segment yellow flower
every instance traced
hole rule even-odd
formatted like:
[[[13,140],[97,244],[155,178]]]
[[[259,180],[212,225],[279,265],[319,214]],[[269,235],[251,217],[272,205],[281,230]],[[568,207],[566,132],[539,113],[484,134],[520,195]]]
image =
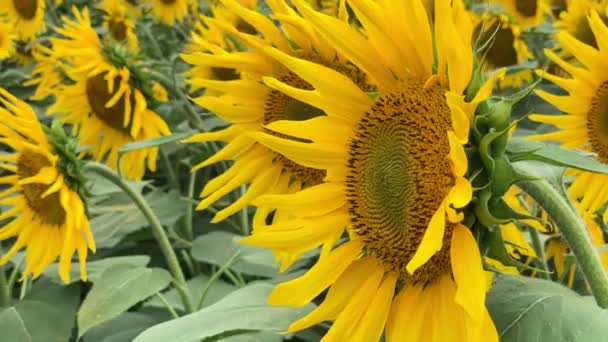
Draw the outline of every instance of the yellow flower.
[[[188,10],[189,0],[150,0],[152,7],[152,12],[157,19],[161,22],[167,25],[173,25],[177,22],[181,22],[188,14]]]
[[[302,120],[325,114],[319,108],[307,104],[263,84],[264,77],[275,77],[295,87],[310,89],[310,85],[276,59],[265,48],[272,44],[285,53],[322,64],[352,78],[361,88],[370,89],[362,72],[339,55],[327,43],[323,42],[313,28],[283,0],[266,1],[272,12],[283,25],[283,32],[278,29],[270,19],[233,0],[225,0],[222,5],[243,19],[228,22],[206,17],[206,23],[218,27],[247,47],[248,51],[228,50],[207,44],[210,50],[181,55],[183,59],[193,65],[189,82],[193,87],[205,88],[205,94],[193,100],[232,125],[221,131],[197,134],[186,142],[224,141],[228,144],[222,150],[193,169],[197,170],[222,160],[236,159],[235,163],[225,172],[207,183],[201,194],[202,200],[197,208],[202,210],[244,184],[249,184],[246,194],[238,200],[216,214],[212,222],[223,220],[249,204],[258,196],[268,193],[287,193],[320,183],[325,175],[325,171],[301,166],[257,143],[248,133],[265,131],[264,125],[281,119]],[[273,208],[259,208],[254,219],[254,228],[265,223],[271,216],[275,225],[290,213],[273,213]],[[282,267],[287,268],[299,254],[277,251],[277,258],[283,261]],[[245,21],[259,36],[239,30],[239,21]]]
[[[472,190],[467,174],[468,163],[463,146],[467,142],[471,119],[478,104],[489,96],[493,82],[485,83],[470,101],[465,100],[464,92],[473,75],[472,24],[461,1],[437,0],[435,4],[436,25],[430,24],[422,1],[389,1],[355,0],[349,2],[362,28],[354,28],[346,21],[316,12],[301,0],[293,0],[296,7],[321,35],[341,54],[369,76],[380,95],[369,94],[350,78],[318,62],[291,56],[275,48],[263,49],[307,84],[289,82],[294,78],[265,77],[263,82],[276,91],[320,110],[325,114],[305,121],[280,121],[267,124],[268,131],[249,132],[256,140],[301,165],[327,171],[324,182],[292,194],[265,195],[255,200],[253,204],[290,213],[291,217],[273,225],[258,227],[242,242],[296,255],[322,246],[320,259],[305,275],[277,286],[268,299],[271,305],[302,307],[329,288],[322,303],[308,315],[291,325],[288,331],[301,330],[326,320],[335,321],[322,341],[379,341],[384,330],[387,341],[498,341],[497,332],[484,304],[488,284],[476,242],[469,229],[460,223],[464,215],[458,210],[471,202]],[[332,249],[337,238],[343,236],[346,228],[349,240]]]
[[[485,71],[491,72],[499,68],[516,66],[533,57],[527,47],[526,43],[521,36],[521,28],[516,24],[510,22],[509,18],[503,15],[497,15],[485,14],[480,17],[473,13],[471,13],[474,19],[475,27],[472,39],[477,40],[477,44],[480,48],[478,52]],[[505,88],[509,87],[518,88],[525,83],[532,81],[532,70],[528,69],[524,69],[507,74],[499,82],[499,88]]]
[[[594,0],[578,0],[572,2],[568,7],[566,11],[562,12],[560,16],[560,20],[556,21],[555,25],[557,29],[565,31],[572,35],[573,37],[582,42],[595,48],[598,48],[596,38],[590,26],[587,18],[591,10],[597,11],[603,23],[608,23],[608,13],[605,12],[608,10],[608,1],[604,0],[600,1]]]
[[[577,148],[595,153],[598,160],[604,163],[608,162],[608,136],[605,112],[608,105],[608,69],[606,61],[608,56],[608,27],[602,21],[598,13],[592,10],[589,19],[590,27],[597,41],[599,50],[578,40],[569,33],[562,30],[556,35],[556,39],[566,52],[578,60],[571,63],[567,62],[548,49],[545,54],[562,69],[573,77],[571,78],[561,77],[543,72],[538,70],[539,75],[563,88],[569,94],[560,96],[541,90],[535,91],[539,96],[553,105],[565,115],[550,115],[540,114],[530,115],[530,119],[540,122],[555,125],[559,130],[550,133],[533,136],[532,139],[557,141],[565,148]],[[580,208],[585,213],[594,213],[604,204],[608,201],[608,175],[598,174],[575,170],[569,172],[576,177],[569,189],[570,197],[581,201]],[[605,214],[604,221],[608,218]]]
[[[75,22],[64,18],[65,27],[56,29],[63,38],[51,38],[55,57],[63,60],[62,68],[73,84],[63,86],[56,94],[56,102],[49,108],[49,112],[57,114],[59,121],[73,125],[80,144],[90,147],[89,153],[98,161],[105,159],[106,164],[115,170],[119,169],[126,177],[137,180],[143,178],[146,168],[155,171],[158,146],[125,153],[118,166],[118,149],[126,144],[170,134],[168,126],[158,114],[147,108],[147,102],[141,91],[134,85],[130,69],[124,65],[116,65],[114,58],[128,59],[133,57],[120,45],[103,45],[91,25],[87,8],[82,13],[74,9]]]
[[[31,73],[31,79],[25,82],[24,85],[29,86],[36,85],[35,94],[30,98],[33,100],[42,100],[49,96],[56,94],[61,86],[63,81],[63,76],[60,70],[60,63],[53,55],[53,51],[50,49],[42,45],[36,45],[33,50],[32,54],[36,62],[35,66]]]
[[[13,25],[15,34],[18,40],[23,41],[30,41],[45,29],[44,15],[45,11],[45,0],[0,0],[0,12],[4,12],[7,14],[9,23]]]
[[[157,101],[162,102],[167,102],[168,100],[168,94],[166,90],[161,84],[157,82],[153,82],[152,86],[153,96]]]
[[[0,21],[0,61],[9,57],[13,54],[15,50],[14,45],[15,35],[13,32],[13,28],[11,24],[4,23]]]
[[[10,148],[15,152],[0,155],[0,167],[12,174],[0,176],[0,184],[8,185],[0,194],[0,204],[11,207],[0,215],[0,222],[9,218],[14,219],[0,228],[0,240],[16,238],[10,250],[0,258],[0,264],[4,264],[21,249],[25,249],[26,267],[23,273],[38,277],[47,266],[59,258],[59,273],[63,281],[69,282],[72,255],[77,252],[79,257],[81,278],[86,281],[86,267],[87,248],[95,252],[95,243],[90,230],[82,199],[72,187],[69,178],[59,166],[60,157],[45,135],[37,119],[35,112],[26,104],[0,88],[0,144]]]
[[[138,42],[135,32],[135,24],[132,17],[129,16],[127,6],[123,0],[104,0],[100,5],[100,7],[105,13],[103,22],[103,26],[107,31],[110,37],[117,42],[122,42],[126,43],[129,49],[135,53],[139,51]]]
[[[544,0],[497,0],[493,2],[500,5],[508,12],[508,14],[513,18],[515,22],[525,29],[541,24],[545,20],[545,16],[550,14],[551,6]]]

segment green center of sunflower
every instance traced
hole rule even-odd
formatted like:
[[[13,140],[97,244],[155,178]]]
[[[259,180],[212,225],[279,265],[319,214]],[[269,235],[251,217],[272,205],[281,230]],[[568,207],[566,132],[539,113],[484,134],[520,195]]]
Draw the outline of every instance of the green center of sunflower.
[[[407,273],[406,268],[420,244],[431,219],[440,206],[454,182],[451,166],[448,156],[450,151],[447,133],[451,128],[451,116],[440,86],[424,90],[421,83],[411,80],[391,93],[381,96],[355,127],[354,136],[350,143],[346,182],[346,195],[353,228],[366,244],[367,252],[381,260],[387,269],[398,273],[404,281],[429,282],[450,269],[449,242],[454,226],[448,223],[444,234],[444,247],[412,275]]]
[[[275,121],[284,120],[301,121],[310,119],[319,116],[326,115],[323,111],[317,108],[292,98],[281,92],[273,89],[266,98],[264,109],[264,118],[263,123],[268,124]],[[277,161],[281,163],[286,171],[290,172],[304,184],[309,186],[321,183],[326,173],[325,171],[301,166],[295,163],[281,155],[277,155]],[[292,72],[288,72],[279,77],[279,80],[289,85],[300,89],[311,90],[313,89],[311,85]],[[273,132],[271,133],[277,135],[294,140],[301,140],[294,137],[284,136],[278,133]]]
[[[579,40],[588,45],[592,46],[597,49],[598,47],[596,38],[590,26],[586,16],[582,16],[579,20],[574,35],[575,38]],[[598,13],[601,19],[604,24],[608,24],[608,17],[603,13]]]
[[[37,10],[38,4],[37,0],[13,0],[14,7],[18,14],[23,18],[27,20],[31,20],[31,19],[35,18]]]
[[[514,47],[514,43],[515,37],[511,29],[502,27],[500,21],[496,20],[493,24],[486,28],[481,22],[475,29],[473,35],[474,40],[479,39],[479,46],[482,47],[479,51],[480,55],[484,57],[484,65],[489,69],[511,66],[518,63],[517,52]],[[480,34],[481,29],[484,29],[484,32]]]
[[[109,32],[113,39],[119,42],[124,40],[127,36],[127,27],[124,21],[117,21],[113,19],[110,19],[108,23],[108,28]]]
[[[131,120],[125,128],[124,124],[125,104],[125,98],[124,93],[121,97],[113,106],[106,108],[106,104],[113,96],[118,87],[119,80],[120,76],[116,76],[115,81],[114,92],[110,92],[108,88],[108,82],[105,78],[106,72],[87,78],[86,85],[86,93],[88,101],[94,115],[106,124],[116,130],[128,135],[130,134]],[[131,94],[131,103],[133,107],[135,103],[134,96]]]
[[[593,152],[597,153],[599,160],[604,163],[608,163],[608,82],[604,82],[599,87],[591,101],[591,105],[587,117],[587,129],[590,139]]]
[[[515,6],[517,11],[522,15],[526,17],[532,17],[536,15],[538,3],[536,2],[539,0],[515,0]]]
[[[22,184],[22,193],[28,206],[36,215],[39,220],[46,224],[60,226],[65,223],[66,213],[61,204],[58,191],[55,192],[43,198],[41,197],[48,189],[50,185],[40,183]],[[44,155],[28,150],[24,150],[20,155],[17,161],[17,175],[22,179],[37,175],[41,169],[52,165]]]

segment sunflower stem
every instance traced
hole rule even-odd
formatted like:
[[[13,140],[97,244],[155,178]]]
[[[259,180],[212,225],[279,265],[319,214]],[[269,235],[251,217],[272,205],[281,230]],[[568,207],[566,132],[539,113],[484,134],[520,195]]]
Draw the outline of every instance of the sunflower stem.
[[[5,307],[9,305],[10,301],[8,285],[4,266],[0,266],[0,307]]]
[[[594,247],[587,233],[584,221],[573,209],[568,201],[548,180],[542,179],[528,180],[519,182],[518,185],[536,201],[549,215],[560,229],[564,237],[567,241],[583,272],[591,288],[593,294],[599,306],[603,308],[608,308],[608,275],[603,268],[598,253]]]
[[[159,245],[174,279],[175,286],[180,295],[182,301],[187,312],[191,313],[194,309],[192,298],[186,283],[186,279],[182,270],[175,252],[172,247],[169,239],[158,218],[145,200],[142,195],[137,192],[113,171],[104,165],[91,162],[86,164],[83,170],[95,173],[107,179],[122,189],[133,201],[138,207],[149,222],[153,234]]]

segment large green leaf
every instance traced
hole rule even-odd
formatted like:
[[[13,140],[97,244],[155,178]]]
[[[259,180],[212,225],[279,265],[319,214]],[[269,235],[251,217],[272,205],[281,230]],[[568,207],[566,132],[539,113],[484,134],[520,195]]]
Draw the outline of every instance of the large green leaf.
[[[512,161],[527,160],[536,160],[558,166],[574,168],[591,172],[602,173],[608,173],[608,165],[602,163],[593,158],[594,157],[581,151],[564,149],[554,144],[546,143],[537,141],[533,141],[521,138],[513,138],[509,140],[507,150]]]
[[[83,342],[130,342],[139,334],[146,329],[169,319],[171,319],[166,310],[161,310],[156,309],[143,312],[126,312],[111,320],[97,326],[89,330],[83,337]]]
[[[255,330],[273,332],[284,332],[290,324],[312,310],[314,306],[310,304],[301,308],[274,307],[266,304],[266,300],[273,286],[265,283],[257,283],[237,290],[216,303],[197,312],[155,326],[145,331],[133,341],[138,342],[190,342],[218,335],[229,331],[250,330]]]
[[[171,280],[170,274],[163,269],[135,268],[131,266],[121,265],[115,265],[106,269],[101,275],[98,281],[96,282],[84,301],[78,313],[79,336],[81,336],[91,328],[116,317],[127,310],[134,305],[167,287]]]
[[[64,342],[70,340],[75,322],[76,314],[80,296],[80,284],[73,284],[69,286],[62,286],[43,279],[35,283],[25,299],[13,306],[0,311],[0,340],[14,342]]]
[[[608,335],[608,310],[604,310],[598,307],[593,298],[581,296],[559,284],[544,280],[515,276],[498,276],[488,296],[487,301],[488,308],[493,319],[502,342],[517,342],[576,341],[582,342],[593,341],[604,341]]]
[[[203,307],[210,305],[216,302],[237,289],[237,287],[226,282],[220,279],[216,279],[209,288],[203,303]],[[210,279],[210,277],[206,275],[200,275],[187,281],[187,285],[194,299],[195,303],[198,303]],[[176,289],[172,289],[163,294],[163,295],[172,307],[179,310],[184,310],[182,301]],[[155,297],[146,303],[146,306],[150,306],[164,308],[165,306],[159,298]]]
[[[259,248],[238,243],[238,239],[243,237],[227,232],[217,231],[199,237],[193,242],[192,249],[192,257],[199,261],[221,266],[225,265],[234,255],[239,253],[229,267],[231,269],[242,273],[267,277],[271,278],[278,275],[278,271],[275,259],[269,250]]]

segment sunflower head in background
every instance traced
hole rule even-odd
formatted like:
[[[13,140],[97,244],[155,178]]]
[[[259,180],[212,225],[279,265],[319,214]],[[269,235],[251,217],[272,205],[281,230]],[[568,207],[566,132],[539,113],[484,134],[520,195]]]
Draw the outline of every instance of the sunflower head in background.
[[[189,0],[151,0],[149,2],[151,6],[153,15],[157,18],[158,21],[166,25],[171,26],[183,21],[189,13],[189,4],[192,2]]]
[[[537,95],[554,106],[563,113],[558,115],[536,114],[530,115],[531,120],[555,126],[558,130],[548,133],[531,136],[530,139],[557,141],[565,148],[577,148],[594,153],[599,162],[608,163],[608,128],[606,112],[608,108],[608,69],[606,60],[608,55],[608,27],[596,11],[591,10],[588,19],[589,26],[597,44],[597,48],[576,38],[569,32],[563,31],[557,32],[556,39],[567,55],[574,59],[569,62],[552,51],[546,49],[545,54],[567,74],[563,77],[550,74],[541,69],[537,71],[538,75],[562,88],[568,94],[564,95],[556,95],[543,90],[535,90]],[[576,176],[569,189],[570,196],[574,199],[580,201],[579,209],[585,214],[595,214],[608,200],[608,175],[575,170],[568,170],[570,175]],[[608,219],[608,214],[604,214],[604,220]]]
[[[59,92],[64,80],[64,75],[62,74],[60,62],[53,56],[53,52],[54,51],[40,44],[35,46],[32,54],[36,62],[35,66],[31,73],[30,79],[23,84],[26,86],[36,86],[34,95],[29,98],[33,100],[42,100]]]
[[[66,149],[45,134],[33,110],[26,104],[0,88],[0,144],[10,148],[12,153],[0,155],[0,169],[5,169],[10,174],[0,176],[0,183],[9,186],[0,193],[0,203],[11,208],[0,215],[0,221],[10,218],[13,220],[0,227],[0,240],[15,238],[14,244],[0,259],[0,263],[4,264],[21,249],[25,249],[26,267],[23,274],[38,277],[47,266],[59,258],[59,275],[63,281],[69,282],[71,261],[73,253],[78,253],[80,266],[80,275],[83,280],[87,278],[85,267],[88,250],[95,251],[95,243],[90,230],[85,208],[81,195],[83,191],[83,180],[76,171],[79,166],[74,164],[75,150]]]
[[[305,275],[277,286],[267,300],[273,305],[298,307],[305,305],[329,288],[322,303],[308,315],[291,325],[288,331],[297,331],[327,320],[335,321],[322,341],[377,341],[384,333],[387,341],[425,341],[433,333],[436,341],[498,341],[498,336],[484,303],[488,284],[475,238],[463,223],[465,206],[472,200],[472,187],[467,175],[468,161],[463,148],[468,141],[469,128],[478,104],[488,97],[494,84],[492,79],[471,93],[466,90],[473,77],[474,59],[472,47],[473,25],[461,1],[439,0],[435,2],[435,24],[430,24],[423,1],[356,1],[348,2],[362,27],[354,28],[348,21],[317,12],[303,1],[292,1],[308,23],[341,56],[364,74],[374,91],[360,86],[354,78],[328,65],[271,47],[263,50],[294,75],[290,77],[263,77],[264,83],[274,91],[320,111],[323,115],[309,116],[306,121],[282,120],[267,122],[264,130],[248,133],[258,142],[301,166],[327,171],[322,183],[314,184],[292,194],[264,195],[253,202],[256,206],[273,208],[291,215],[275,225],[256,230],[241,242],[297,254],[323,246],[319,260]],[[429,321],[441,328],[428,331]],[[343,240],[334,249],[336,237]]]
[[[127,5],[121,0],[104,0],[100,5],[100,9],[104,12],[103,27],[108,31],[108,36],[118,42],[126,42],[127,47],[136,54],[139,50],[138,41],[135,32],[135,18],[130,16]]]
[[[598,48],[596,37],[590,26],[588,18],[589,15],[592,10],[596,12],[604,24],[608,23],[608,1],[606,0],[597,1],[589,0],[578,0],[572,2],[567,9],[560,14],[560,19],[556,21],[555,25],[558,30],[567,32],[581,42],[595,48]]]
[[[515,23],[519,24],[524,29],[526,29],[537,26],[544,22],[546,16],[551,14],[551,7],[546,0],[496,0],[495,3],[501,5]]]
[[[516,24],[512,23],[508,17],[504,15],[485,13],[481,16],[471,13],[475,26],[473,33],[473,39],[478,47],[478,54],[480,62],[484,71],[492,72],[499,68],[514,67],[533,57],[529,51],[526,43],[521,36],[521,28]],[[523,84],[531,82],[533,78],[533,70],[526,68],[519,70],[508,72],[499,82],[499,88],[520,88]]]
[[[61,61],[62,72],[69,78],[70,83],[62,86],[60,91],[55,94],[56,102],[49,108],[49,112],[56,115],[61,122],[72,125],[81,145],[89,147],[88,153],[99,161],[104,160],[109,167],[117,169],[128,178],[137,180],[143,178],[146,168],[155,171],[158,146],[125,153],[118,166],[118,149],[126,144],[170,134],[168,126],[160,116],[148,108],[148,101],[145,94],[152,98],[152,83],[146,81],[140,70],[135,67],[136,61],[126,45],[107,39],[102,41],[92,27],[87,8],[81,12],[74,8],[75,21],[64,18],[64,26],[56,31],[63,37],[51,39],[53,53],[55,58]]]
[[[8,22],[12,24],[14,28],[14,33],[19,41],[27,42],[34,39],[39,34],[45,30],[45,23],[44,19],[45,7],[45,0],[0,0],[0,13],[6,13],[8,18]]]

